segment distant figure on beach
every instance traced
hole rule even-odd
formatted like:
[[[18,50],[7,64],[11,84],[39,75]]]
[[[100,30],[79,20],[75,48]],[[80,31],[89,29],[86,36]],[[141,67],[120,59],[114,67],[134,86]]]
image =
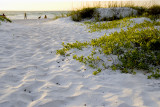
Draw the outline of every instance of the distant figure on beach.
[[[47,19],[47,16],[45,14],[44,18]]]
[[[41,19],[41,16],[39,16],[38,19]]]
[[[0,16],[5,17],[6,17],[4,13],[1,15]]]
[[[3,15],[1,16],[6,17],[4,13],[3,14]]]
[[[27,19],[27,15],[28,14],[24,13],[24,19]]]

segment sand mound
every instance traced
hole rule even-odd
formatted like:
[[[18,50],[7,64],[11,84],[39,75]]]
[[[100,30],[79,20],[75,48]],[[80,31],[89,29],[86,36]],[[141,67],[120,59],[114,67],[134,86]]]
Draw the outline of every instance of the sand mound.
[[[125,7],[118,7],[116,8],[99,8],[98,7],[97,12],[99,16],[98,16],[100,21],[101,20],[102,20],[106,18],[106,19],[114,17],[118,18],[122,18],[132,16],[138,15],[136,14],[138,13],[137,10],[131,8]]]

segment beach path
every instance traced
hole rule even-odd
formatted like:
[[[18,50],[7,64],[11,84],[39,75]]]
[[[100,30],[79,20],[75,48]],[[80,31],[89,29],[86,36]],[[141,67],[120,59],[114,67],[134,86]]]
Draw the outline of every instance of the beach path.
[[[155,79],[151,80],[145,79],[147,78],[145,75],[138,73],[136,75],[128,74],[122,74],[119,72],[115,72],[109,69],[105,70],[96,76],[92,75],[93,69],[90,68],[74,60],[73,60],[71,56],[66,57],[58,55],[56,55],[56,50],[62,48],[62,42],[66,43],[70,42],[81,41],[88,41],[94,38],[104,35],[105,32],[99,32],[91,33],[87,32],[86,28],[79,23],[71,21],[70,18],[61,18],[56,20],[16,20],[11,23],[2,23],[0,26],[0,107],[86,107],[84,106],[91,107],[160,107],[160,81]],[[105,33],[110,33],[118,29],[112,29]]]

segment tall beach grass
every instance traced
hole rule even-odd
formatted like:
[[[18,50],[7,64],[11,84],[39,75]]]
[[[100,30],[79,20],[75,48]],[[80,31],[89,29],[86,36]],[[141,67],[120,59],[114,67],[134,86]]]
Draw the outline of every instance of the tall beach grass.
[[[99,21],[97,17],[98,16],[99,16],[97,12],[96,11],[97,8],[110,8],[123,7],[127,7],[132,8],[136,10],[137,10],[137,16],[144,16],[152,18],[150,19],[155,19],[159,18],[160,14],[160,5],[155,5],[157,4],[153,1],[155,0],[145,1],[135,1],[129,0],[131,1],[99,1],[89,2],[85,2],[81,1],[81,7],[77,9],[73,8],[73,10],[70,14],[72,18],[73,21],[80,21],[84,19],[90,19],[94,17],[95,17],[96,20]],[[120,18],[113,17],[114,18],[106,19],[104,20],[115,20]]]

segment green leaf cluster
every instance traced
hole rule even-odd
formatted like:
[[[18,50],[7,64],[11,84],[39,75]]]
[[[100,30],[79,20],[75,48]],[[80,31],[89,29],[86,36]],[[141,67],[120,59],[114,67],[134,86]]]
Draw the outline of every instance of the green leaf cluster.
[[[156,69],[155,71],[152,71],[152,74],[148,76],[148,79],[151,79],[153,77],[157,79],[160,78],[160,69]]]
[[[87,47],[89,43],[87,42],[81,42],[77,41],[74,43],[70,43],[64,44],[64,43],[63,41],[62,46],[65,47],[59,50],[58,49],[56,53],[61,55],[65,55],[66,52],[71,49],[76,48],[80,50],[82,50],[83,47]]]
[[[96,75],[101,72],[102,69],[100,68],[98,68],[96,72],[95,70],[93,73],[93,75]]]
[[[73,59],[74,59],[80,62],[85,64],[86,65],[87,65],[92,68],[95,69],[97,69],[100,61],[101,61],[100,57],[99,56],[95,57],[94,55],[95,53],[93,50],[92,52],[89,56],[85,57],[83,55],[79,57],[77,55],[73,55]]]

